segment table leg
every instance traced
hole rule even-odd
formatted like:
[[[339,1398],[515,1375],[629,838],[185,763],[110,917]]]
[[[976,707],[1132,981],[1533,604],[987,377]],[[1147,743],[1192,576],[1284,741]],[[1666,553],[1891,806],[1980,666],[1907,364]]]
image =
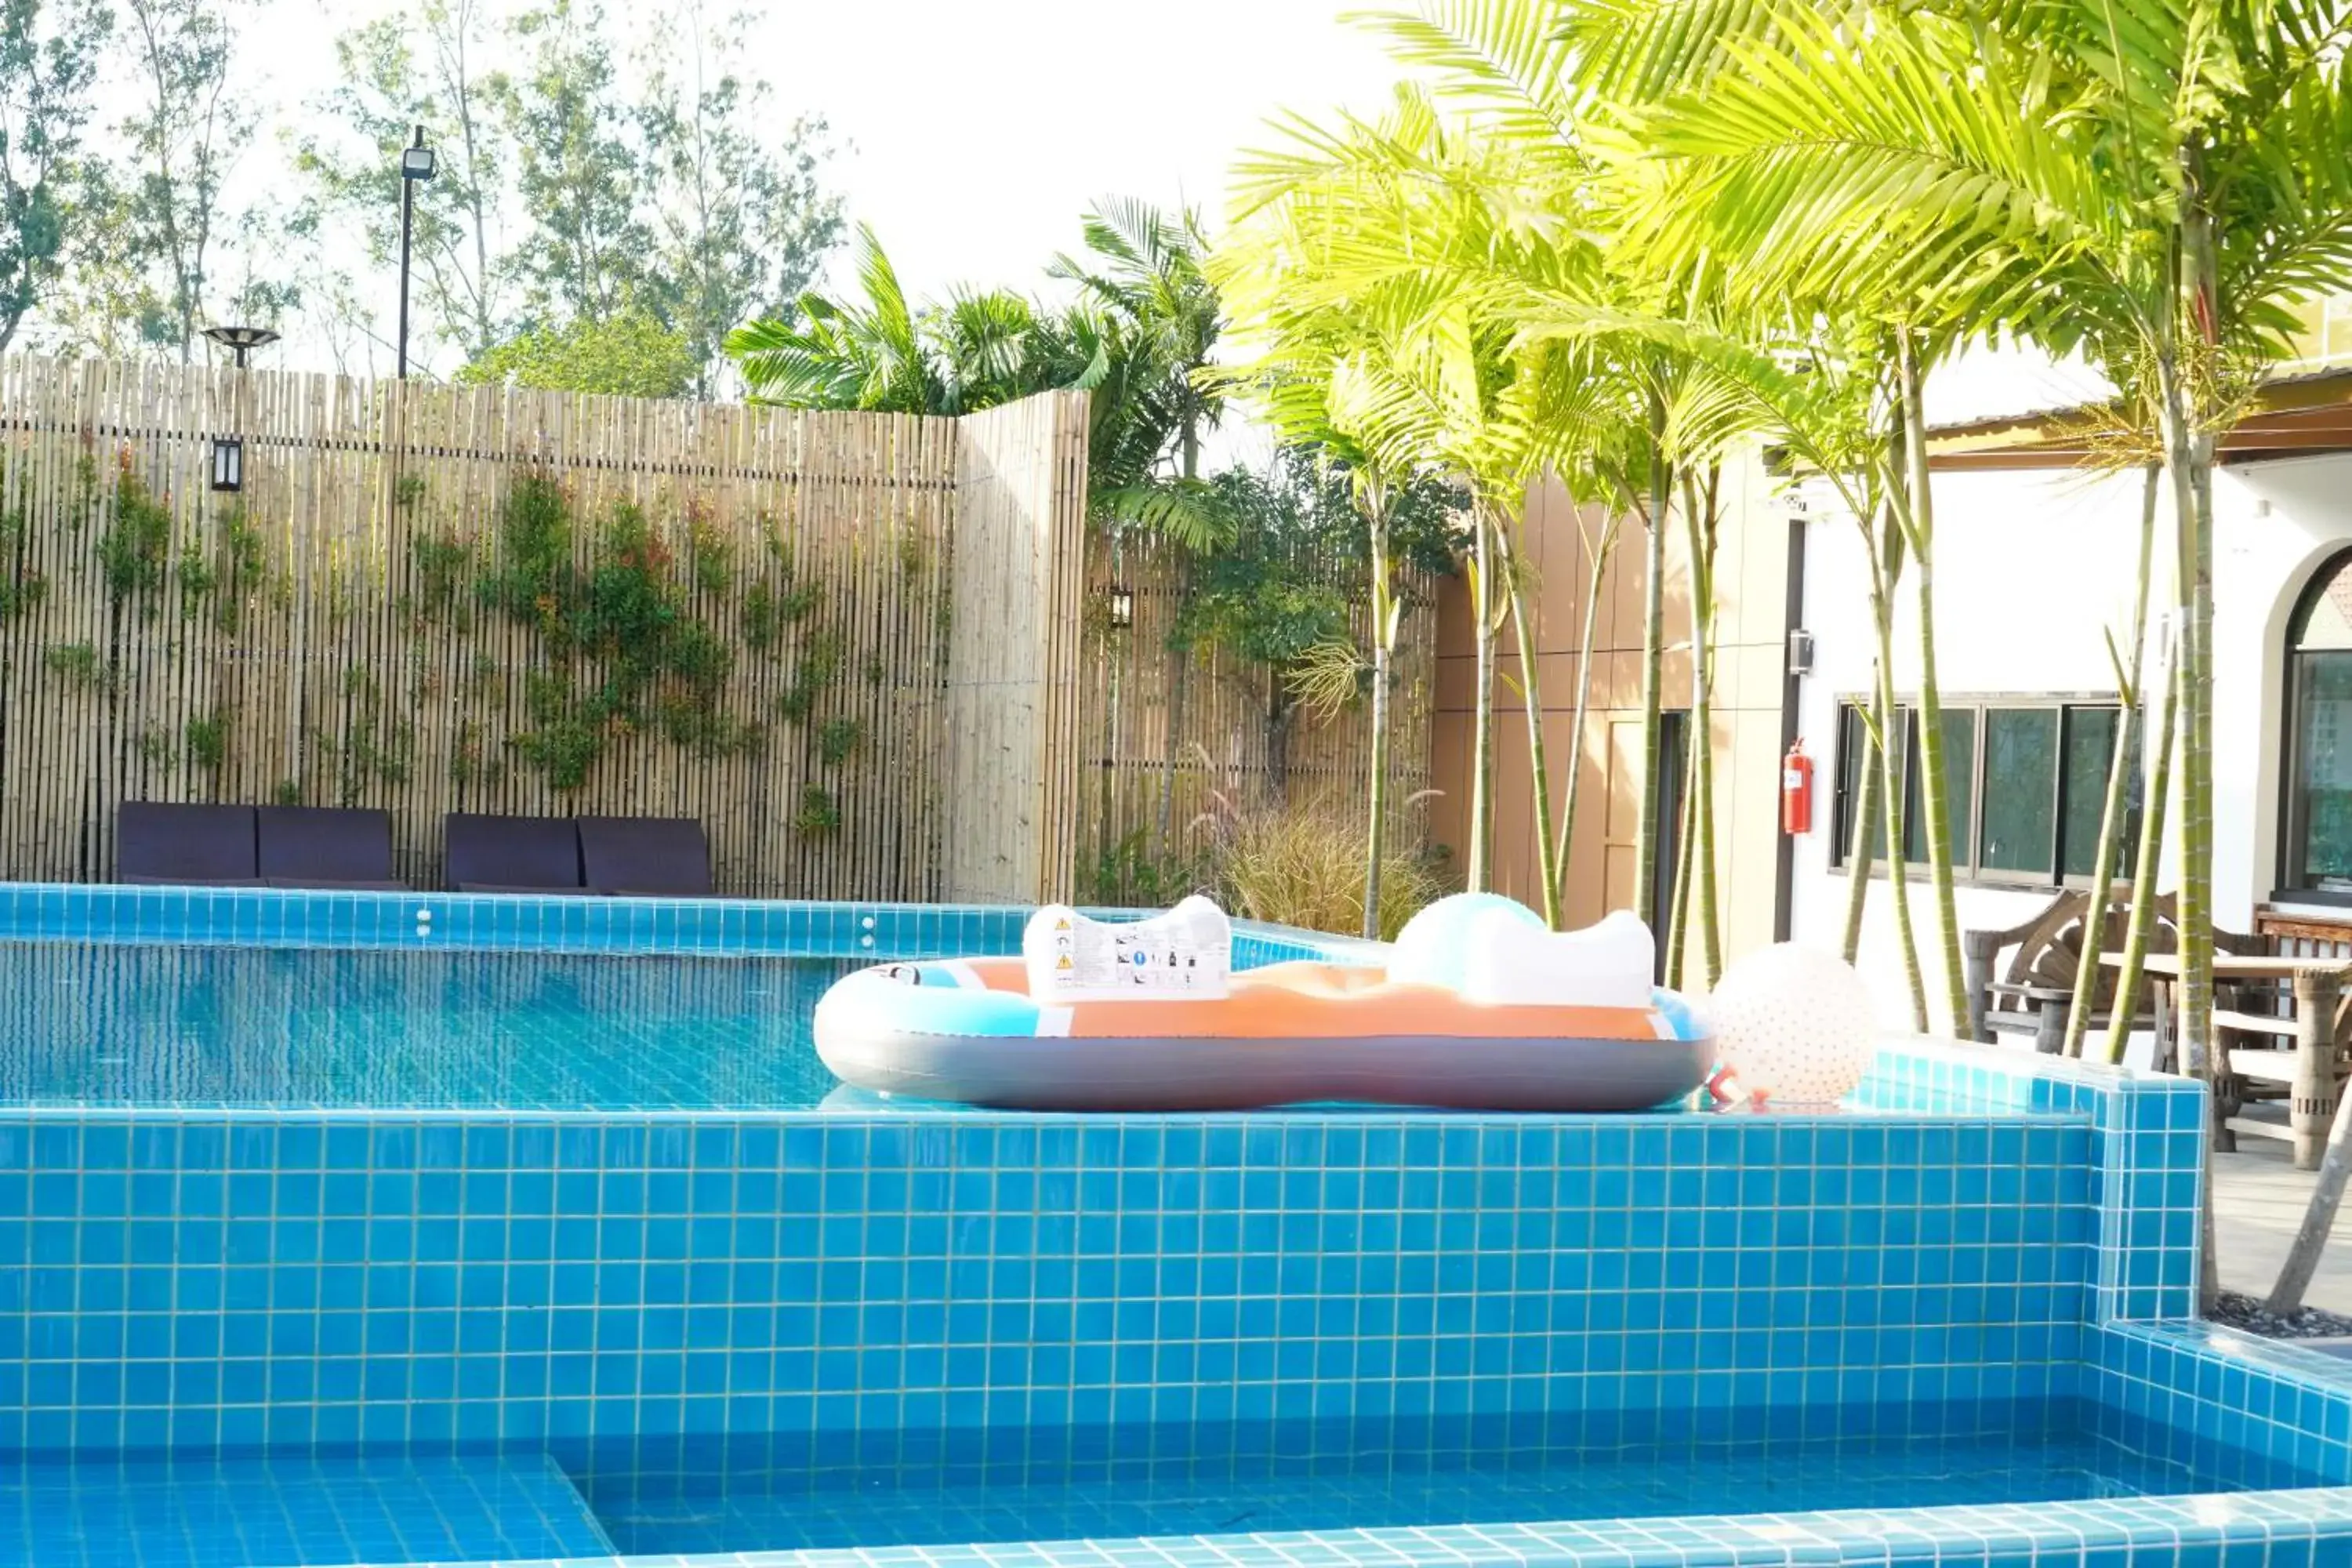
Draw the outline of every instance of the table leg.
[[[2294,982],[2296,1013],[2296,1049],[2290,1109],[2294,1169],[2305,1171],[2318,1170],[2336,1104],[2335,1029],[2340,982],[2331,973],[2297,974]]]
[[[2170,1007],[2171,989],[2169,981],[2157,979],[2150,984],[2153,1034],[2151,1066],[2156,1071],[2169,1072],[2175,1070]]]

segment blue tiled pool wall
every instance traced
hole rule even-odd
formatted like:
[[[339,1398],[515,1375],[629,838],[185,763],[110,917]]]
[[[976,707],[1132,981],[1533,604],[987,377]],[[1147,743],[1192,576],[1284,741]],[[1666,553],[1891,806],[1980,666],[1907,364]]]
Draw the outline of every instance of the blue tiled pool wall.
[[[2205,1092],[2191,1079],[2110,1068],[2061,1058],[1921,1039],[1893,1042],[1880,1051],[1853,1103],[1864,1108],[1931,1115],[2055,1115],[2087,1119],[2095,1133],[2091,1198],[2096,1229],[2091,1317],[2097,1321],[2184,1319],[2195,1317],[2199,1215],[2205,1179]]]
[[[2265,1463],[2281,1464],[2326,1485],[2352,1485],[2352,1366],[2307,1348],[2272,1342],[2200,1323],[2110,1325],[2098,1330],[2089,1342],[2084,1393],[2102,1436],[2130,1438],[2154,1458],[2180,1459],[2193,1450],[2229,1453],[2242,1468],[2231,1479],[2258,1483]]]
[[[516,949],[531,951],[906,959],[1016,952],[1028,910],[1012,907],[369,892],[0,883],[0,938],[139,943],[190,943],[409,950]],[[1377,949],[1348,939],[1237,921],[1234,963],[1243,969],[1290,958],[1360,963]],[[1098,910],[1103,919],[1131,918],[1136,911]]]
[[[0,1448],[435,1444],[727,1432],[811,1433],[1584,1413],[1961,1402],[2061,1394],[2051,1368],[2079,1360],[2100,1272],[2094,1127],[2084,1119],[1656,1118],[1572,1122],[1304,1116],[1181,1121],[247,1116],[187,1114],[0,1119],[0,1252],[29,1262],[0,1272]]]

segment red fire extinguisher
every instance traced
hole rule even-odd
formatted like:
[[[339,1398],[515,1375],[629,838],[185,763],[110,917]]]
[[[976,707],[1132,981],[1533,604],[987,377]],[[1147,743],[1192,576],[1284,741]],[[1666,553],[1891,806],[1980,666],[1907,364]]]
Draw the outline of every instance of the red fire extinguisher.
[[[1811,826],[1813,763],[1805,752],[1802,740],[1799,739],[1792,746],[1784,760],[1782,781],[1782,831],[1793,836],[1808,834]]]

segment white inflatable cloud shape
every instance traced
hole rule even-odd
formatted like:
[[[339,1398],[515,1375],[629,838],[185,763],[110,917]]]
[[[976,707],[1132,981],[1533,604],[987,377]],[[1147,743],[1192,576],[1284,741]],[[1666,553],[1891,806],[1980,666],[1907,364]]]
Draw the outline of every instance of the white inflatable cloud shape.
[[[1460,992],[1465,985],[1467,957],[1475,946],[1475,931],[1485,921],[1513,922],[1537,933],[1547,931],[1543,919],[1530,909],[1499,894],[1465,893],[1440,898],[1414,914],[1400,931],[1393,944],[1388,971],[1391,981]]]
[[[1496,1005],[1647,1007],[1650,1004],[1656,950],[1649,928],[1629,912],[1620,911],[1583,931],[1555,934],[1533,910],[1498,894],[1454,894],[1426,906],[1407,923],[1394,942],[1389,971],[1391,981],[1452,990],[1467,1001]]]
[[[1472,923],[1461,991],[1464,1000],[1485,1005],[1645,1008],[1650,1005],[1656,950],[1648,926],[1629,912],[1620,910],[1585,930],[1557,933],[1493,912]]]

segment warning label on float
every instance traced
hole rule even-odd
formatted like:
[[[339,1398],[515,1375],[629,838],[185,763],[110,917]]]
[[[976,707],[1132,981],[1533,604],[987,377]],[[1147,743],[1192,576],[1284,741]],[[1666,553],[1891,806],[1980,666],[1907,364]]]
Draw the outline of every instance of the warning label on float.
[[[1139,921],[1097,921],[1064,906],[1050,906],[1033,916],[1025,931],[1024,945],[1033,998],[1040,1001],[1213,999],[1225,996],[1230,969],[1231,923],[1212,902],[1191,898],[1165,914]]]

